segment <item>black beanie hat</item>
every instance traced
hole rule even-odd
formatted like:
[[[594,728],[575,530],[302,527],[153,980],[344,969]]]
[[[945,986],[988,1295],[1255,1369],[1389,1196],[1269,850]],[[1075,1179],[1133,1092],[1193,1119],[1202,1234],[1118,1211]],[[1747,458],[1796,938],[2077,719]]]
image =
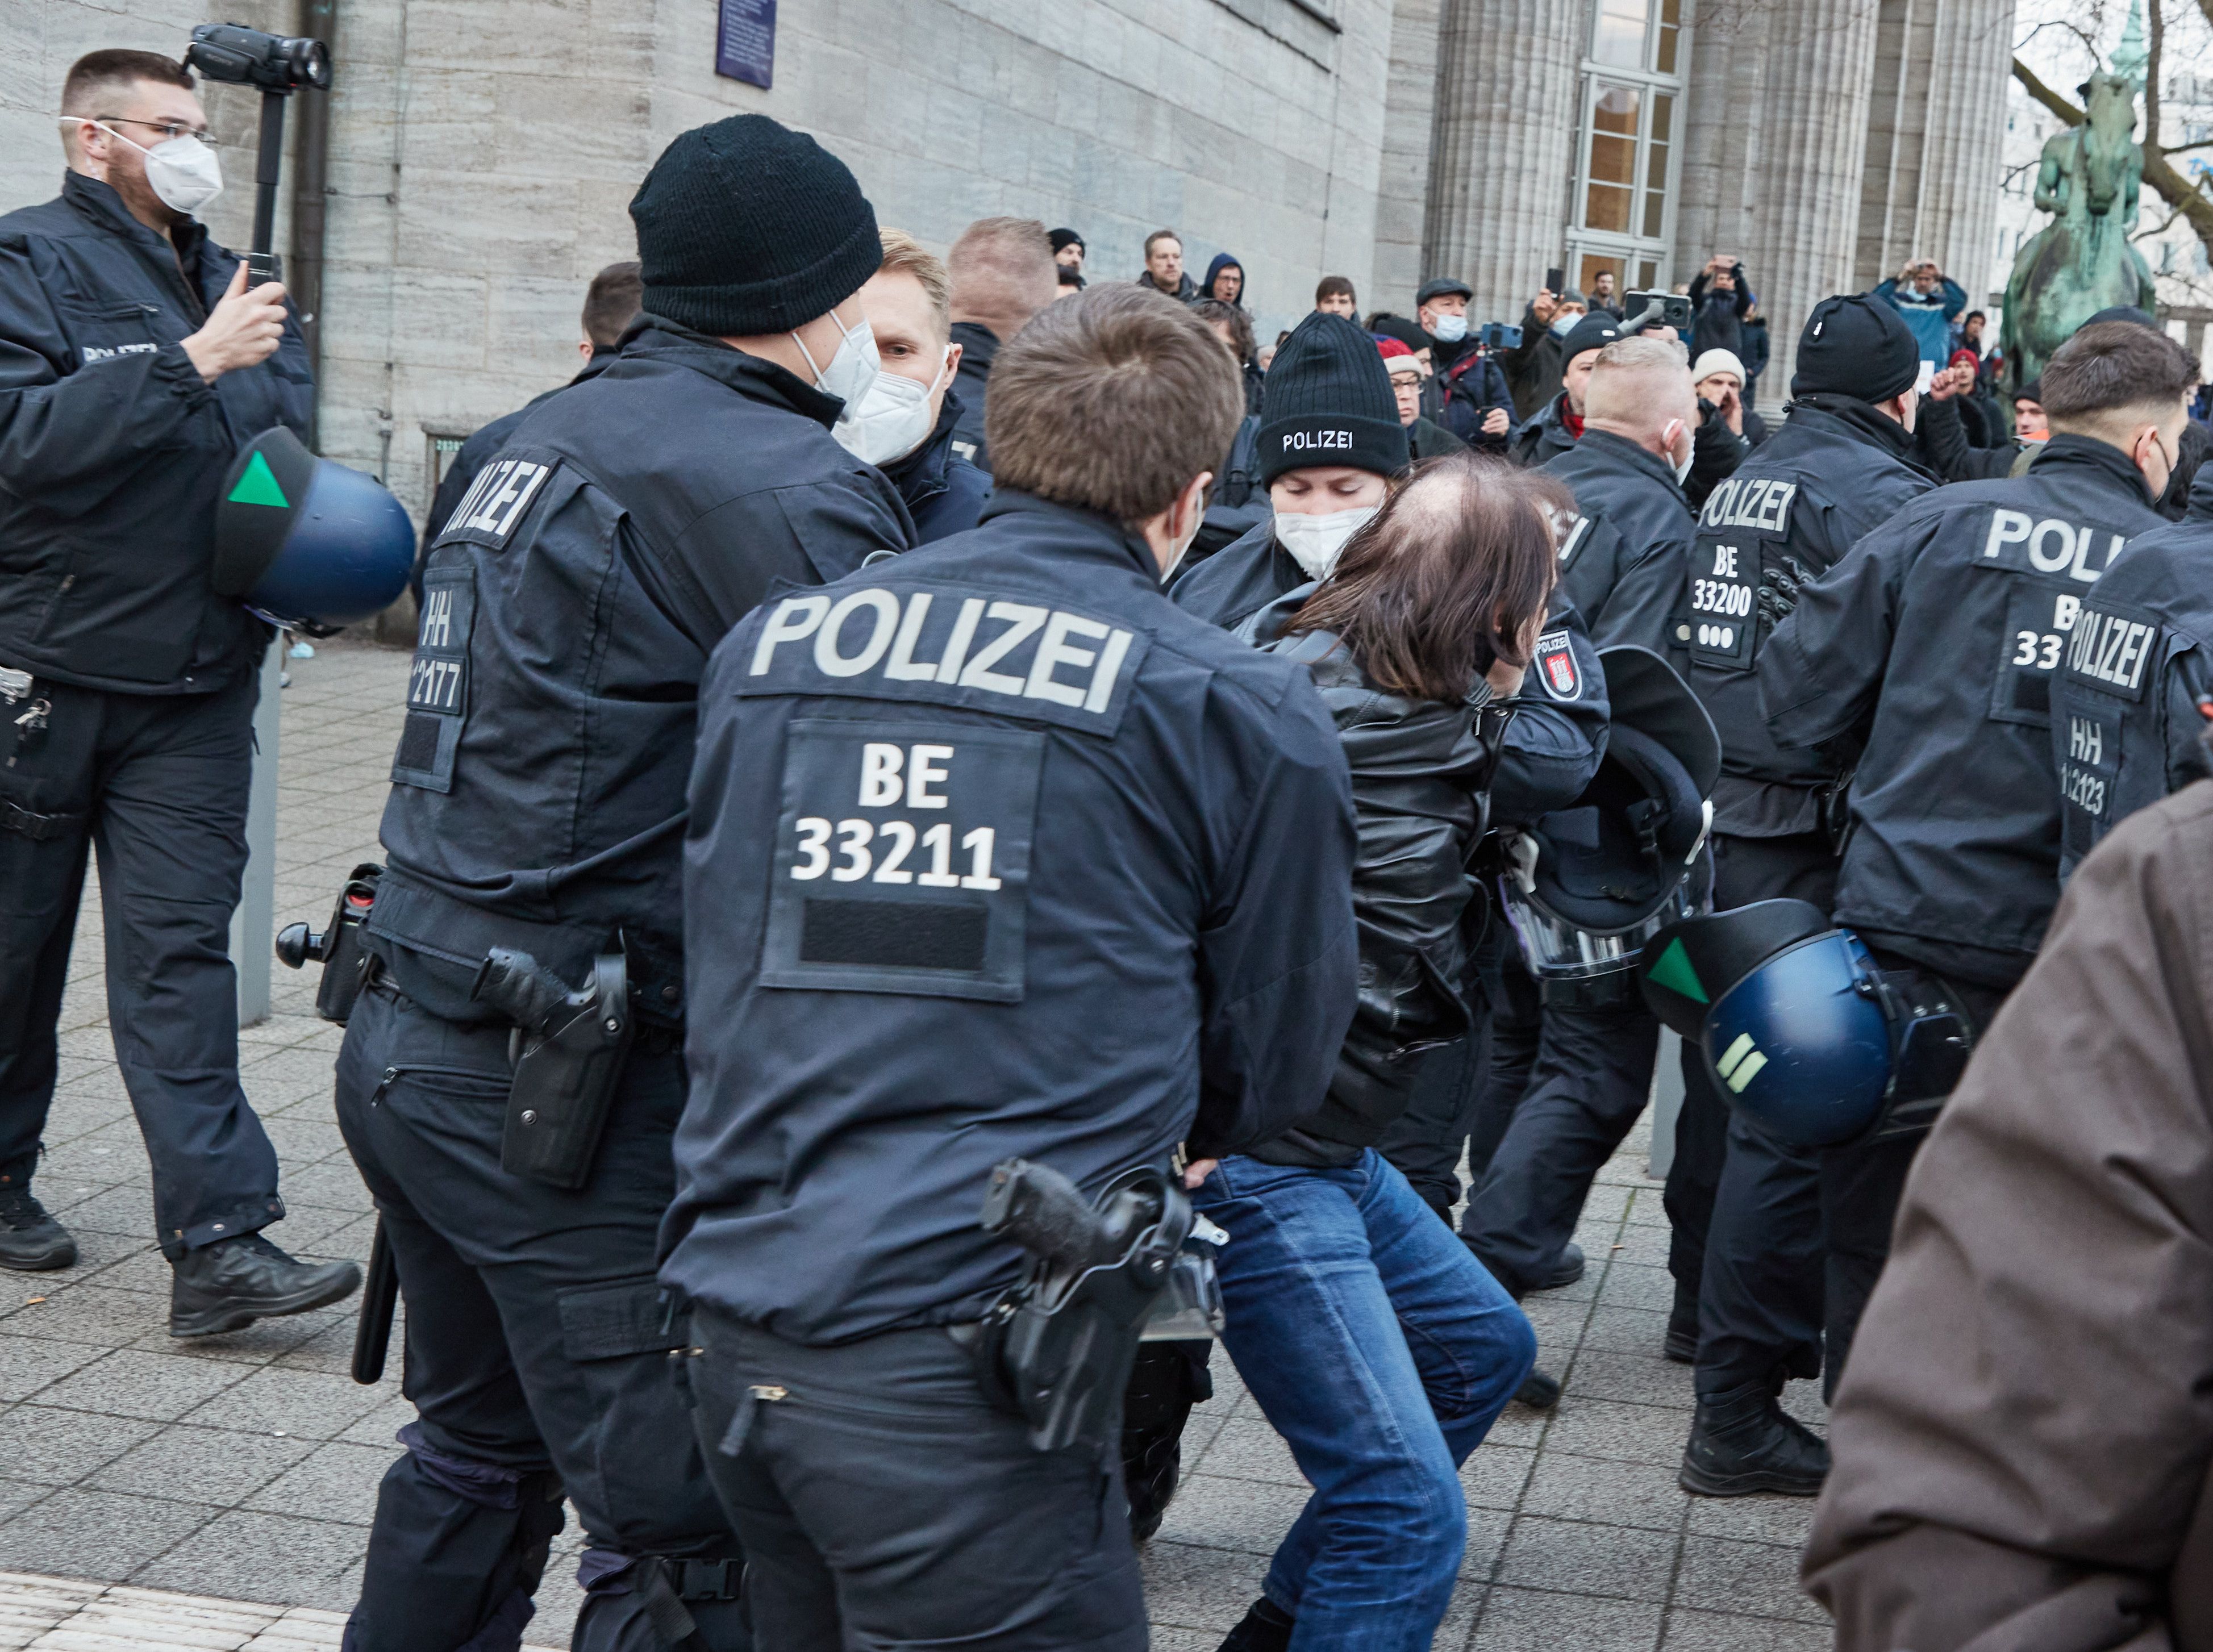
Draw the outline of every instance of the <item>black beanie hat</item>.
[[[1564,366],[1585,351],[1600,349],[1625,336],[1620,322],[1609,313],[1598,311],[1587,314],[1562,338],[1561,363]]]
[[[1258,478],[1264,487],[1287,471],[1310,466],[1343,466],[1393,477],[1407,467],[1411,451],[1387,371],[1372,336],[1344,317],[1318,311],[1308,314],[1279,348],[1264,381],[1255,453]]]
[[[812,138],[763,115],[744,113],[680,134],[660,156],[629,204],[641,256],[644,311],[697,331],[722,337],[786,332],[820,316],[857,291],[881,267],[882,253],[875,214],[848,168]]]
[[[1048,240],[1052,251],[1056,254],[1070,246],[1087,250],[1082,237],[1071,228],[1061,228],[1050,230]]]
[[[1801,336],[1790,389],[1794,396],[1827,392],[1872,403],[1884,401],[1916,386],[1922,360],[1919,344],[1899,313],[1887,302],[1864,293],[1829,296],[1815,306]]]

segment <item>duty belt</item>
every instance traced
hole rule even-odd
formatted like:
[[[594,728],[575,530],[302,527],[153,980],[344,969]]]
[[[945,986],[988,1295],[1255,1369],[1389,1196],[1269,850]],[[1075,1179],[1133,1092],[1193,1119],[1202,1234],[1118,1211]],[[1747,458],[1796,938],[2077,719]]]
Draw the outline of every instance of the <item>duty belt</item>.
[[[4,799],[0,799],[0,831],[12,832],[40,842],[62,837],[86,818],[82,814],[62,813],[43,814],[28,810]]]

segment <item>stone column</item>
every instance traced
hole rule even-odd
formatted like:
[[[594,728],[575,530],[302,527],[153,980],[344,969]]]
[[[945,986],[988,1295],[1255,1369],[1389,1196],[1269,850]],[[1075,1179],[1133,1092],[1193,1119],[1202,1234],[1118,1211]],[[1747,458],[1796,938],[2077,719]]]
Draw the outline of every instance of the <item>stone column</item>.
[[[1374,292],[1361,291],[1362,314],[1383,308],[1411,314],[1412,296],[1424,277],[1425,231],[1432,163],[1432,138],[1439,85],[1439,34],[1441,0],[1396,0],[1392,9],[1388,75],[1377,201],[1376,245],[1372,265]]]
[[[1984,308],[1994,271],[1996,229],[2015,7],[2014,0],[1941,0],[1932,38],[1925,147],[1921,166],[1917,244],[1967,290],[1971,308]]]
[[[1578,64],[1587,27],[1588,0],[1443,0],[1438,40],[1436,114],[1427,203],[1424,275],[1459,275],[1476,290],[1472,311],[1478,319],[1518,320],[1522,306],[1563,254],[1579,109]]]

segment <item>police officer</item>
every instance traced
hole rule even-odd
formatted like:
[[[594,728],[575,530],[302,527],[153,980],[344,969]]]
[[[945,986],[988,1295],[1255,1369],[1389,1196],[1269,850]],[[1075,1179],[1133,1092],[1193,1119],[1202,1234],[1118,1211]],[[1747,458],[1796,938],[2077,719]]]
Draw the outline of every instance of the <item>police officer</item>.
[[[2062,805],[2061,878],[2066,880],[2084,855],[2122,818],[2213,771],[2207,736],[2213,728],[2213,469],[2201,467],[2191,487],[2185,520],[2131,541],[2085,596],[2053,684],[2052,738]]]
[[[1570,1239],[1593,1179],[1634,1123],[1649,1097],[1660,1030],[1626,970],[1592,978],[1554,978],[1543,984],[1541,1039],[1533,1070],[1460,1221],[1463,1238],[1492,1274],[1515,1294],[1571,1283],[1582,1273],[1583,1256]],[[1588,378],[1585,434],[1576,445],[1541,468],[1570,485],[1580,514],[1562,541],[1561,582],[1600,645],[1631,643],[1665,655],[1695,524],[1680,482],[1691,458],[1697,411],[1683,346],[1673,338],[1621,338],[1600,351]]]
[[[1599,351],[1625,335],[1620,324],[1608,312],[1587,314],[1561,340],[1562,390],[1515,430],[1509,443],[1509,455],[1518,463],[1539,466],[1570,448],[1582,436],[1585,393]]]
[[[976,526],[991,490],[990,475],[954,450],[965,406],[953,386],[965,349],[950,338],[949,285],[946,265],[906,233],[888,227],[881,231],[884,261],[857,298],[871,325],[881,364],[877,381],[834,433],[857,455],[879,466],[898,490],[913,520],[917,544],[927,543]]]
[[[1723,742],[1723,775],[1715,792],[1715,905],[1720,911],[1766,899],[1799,898],[1828,912],[1833,905],[1839,808],[1850,755],[1779,742],[1763,716],[1755,672],[1800,586],[1832,567],[1861,536],[1936,485],[1913,459],[1919,351],[1910,331],[1889,306],[1858,295],[1822,300],[1803,327],[1784,424],[1709,496],[1699,521],[1673,655],[1710,713]],[[1820,1371],[1821,1245],[1818,1160],[1733,1117],[1695,1047],[1684,1048],[1685,1096],[1667,1204],[1674,1302],[1666,1335],[1667,1356],[1695,1364],[1698,1406],[1681,1474],[1686,1489],[1710,1495],[1761,1490],[1812,1495],[1827,1470],[1826,1448],[1783,1412],[1775,1398],[1784,1375],[1812,1377]]]
[[[577,345],[583,363],[571,380],[533,399],[526,406],[491,420],[474,431],[461,445],[442,478],[425,521],[421,553],[412,586],[421,607],[421,564],[456,505],[472,486],[483,467],[501,448],[527,412],[559,391],[594,377],[614,361],[622,338],[640,308],[642,282],[637,262],[628,259],[605,266],[589,282],[581,316],[582,336]]]
[[[110,1013],[119,1066],[151,1159],[157,1238],[174,1269],[170,1333],[202,1336],[338,1301],[359,1283],[354,1265],[296,1263],[260,1234],[283,1216],[276,1155],[240,1084],[229,928],[245,863],[253,718],[269,628],[210,587],[217,492],[240,445],[277,424],[305,430],[314,396],[299,330],[278,284],[247,289],[246,267],[192,216],[222,186],[192,76],[172,59],[143,52],[96,51],[73,64],[62,93],[67,170],[59,198],[0,217],[0,1266],[35,1271],[70,1266],[76,1247],[29,1188],[57,1075],[57,1023],[88,848],[97,844],[101,874]]]
[[[1143,1600],[1113,1472],[1120,1339],[1050,1390],[1072,1404],[1086,1382],[1115,1384],[1066,1442],[986,1398],[1009,1370],[982,1321],[1024,1270],[1024,1251],[978,1226],[993,1166],[1017,1155],[1064,1173],[1089,1198],[1126,1173],[1153,1176],[1187,1143],[1187,1183],[1318,1106],[1355,1001],[1350,782],[1327,711],[1300,672],[1174,609],[1158,587],[1198,526],[1210,473],[1242,411],[1235,368],[1202,321],[1161,295],[1118,282],[1053,305],[997,353],[986,426],[997,488],[980,528],[830,588],[772,601],[721,646],[706,680],[686,864],[694,1091],[676,1143],[680,1191],[666,1227],[664,1278],[692,1300],[690,1381],[708,1468],[746,1543],[755,1630],[765,1649],[885,1643],[1135,1649],[1147,1643]]]
[[[381,838],[389,856],[368,931],[372,979],[354,1009],[338,1068],[338,1119],[391,1242],[408,1312],[405,1392],[419,1411],[382,1485],[349,1645],[375,1652],[513,1644],[570,1497],[585,1527],[577,1648],[744,1648],[740,1550],[707,1481],[667,1356],[675,1344],[654,1277],[655,1232],[674,1187],[669,1144],[685,1096],[680,858],[700,677],[716,643],[777,583],[818,584],[907,543],[908,516],[888,482],[832,439],[831,428],[875,379],[875,350],[854,296],[881,261],[875,216],[844,166],[807,137],[749,114],[685,132],[661,155],[633,198],[646,309],[613,370],[546,401],[525,419],[440,533],[425,574],[426,601]],[[538,1001],[503,989],[535,980]]]
[[[1952,485],[1911,504],[1802,591],[1760,655],[1757,685],[1775,741],[1787,749],[1864,741],[1850,796],[1851,829],[1839,872],[1834,916],[1867,942],[1882,966],[1922,971],[1981,1028],[2028,967],[2056,902],[2062,806],[2051,780],[2051,686],[2093,587],[2122,546],[2164,521],[2153,506],[2169,482],[2196,366],[2172,339],[2131,322],[2086,326],[2057,351],[2041,376],[2053,434],[2022,478]],[[1826,1240],[1826,1337],[1831,1392],[1886,1254],[1899,1195],[1917,1137],[1825,1152],[1820,1192]],[[2101,625],[2097,650],[2126,645]]]

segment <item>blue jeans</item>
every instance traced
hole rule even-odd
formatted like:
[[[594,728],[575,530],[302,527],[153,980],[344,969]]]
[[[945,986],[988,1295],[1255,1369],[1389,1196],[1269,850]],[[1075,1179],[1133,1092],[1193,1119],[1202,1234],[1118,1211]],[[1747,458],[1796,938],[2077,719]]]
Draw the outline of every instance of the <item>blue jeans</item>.
[[[1314,1492],[1275,1557],[1263,1588],[1269,1600],[1296,1618],[1293,1652],[1424,1652],[1449,1602],[1466,1541],[1466,1509],[1456,1472],[1533,1367],[1536,1338],[1521,1311],[1397,1171],[1372,1149],[1344,1170],[1286,1169],[1240,1155],[1225,1160],[1194,1197],[1198,1208],[1231,1235],[1217,1256],[1227,1317],[1222,1342],[1263,1412],[1285,1439]]]

